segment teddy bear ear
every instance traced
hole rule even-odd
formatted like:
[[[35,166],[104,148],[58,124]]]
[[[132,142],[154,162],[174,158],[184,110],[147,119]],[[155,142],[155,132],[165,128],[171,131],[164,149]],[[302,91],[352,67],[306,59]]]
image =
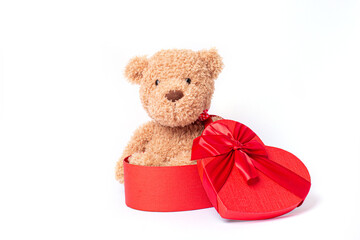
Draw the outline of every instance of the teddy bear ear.
[[[148,65],[148,58],[147,60],[146,56],[141,56],[139,57],[135,57],[130,60],[125,69],[125,75],[131,83],[140,84],[143,74],[144,71]]]
[[[210,73],[212,79],[216,79],[222,70],[223,68],[223,64],[221,56],[220,56],[215,48],[213,48],[209,50],[203,50],[199,51],[200,57],[205,62],[208,69]]]

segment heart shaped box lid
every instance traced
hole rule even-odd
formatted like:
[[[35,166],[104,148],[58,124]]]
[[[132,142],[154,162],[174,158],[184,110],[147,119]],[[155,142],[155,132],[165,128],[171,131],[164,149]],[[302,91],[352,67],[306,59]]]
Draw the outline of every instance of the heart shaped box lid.
[[[194,140],[192,151],[192,160],[197,160],[197,164],[201,182],[210,201],[221,217],[228,219],[246,220],[266,219],[282,215],[301,205],[310,190],[311,182],[309,173],[305,165],[294,155],[279,148],[265,146],[258,136],[248,127],[238,122],[224,119],[213,122],[208,122],[201,136]]]

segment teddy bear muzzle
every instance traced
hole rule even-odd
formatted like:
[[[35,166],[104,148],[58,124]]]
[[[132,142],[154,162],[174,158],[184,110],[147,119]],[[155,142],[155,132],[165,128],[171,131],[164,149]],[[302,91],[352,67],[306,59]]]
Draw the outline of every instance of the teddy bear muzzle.
[[[170,90],[165,96],[168,100],[174,102],[180,99],[184,96],[183,92],[179,90]]]

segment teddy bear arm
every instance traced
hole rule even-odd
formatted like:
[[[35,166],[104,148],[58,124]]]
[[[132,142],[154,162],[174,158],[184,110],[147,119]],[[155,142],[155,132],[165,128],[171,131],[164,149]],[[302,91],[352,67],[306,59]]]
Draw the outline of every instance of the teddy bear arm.
[[[149,122],[139,127],[134,133],[123,153],[124,158],[134,153],[139,152],[144,152],[146,147],[146,146],[151,139],[153,135],[154,128],[154,124],[151,122]]]
[[[122,183],[123,183],[124,178],[123,173],[123,160],[127,157],[136,153],[140,153],[145,151],[146,146],[151,139],[153,135],[154,128],[154,124],[152,122],[148,122],[137,129],[128,143],[122,155],[118,161],[116,165],[116,179]]]

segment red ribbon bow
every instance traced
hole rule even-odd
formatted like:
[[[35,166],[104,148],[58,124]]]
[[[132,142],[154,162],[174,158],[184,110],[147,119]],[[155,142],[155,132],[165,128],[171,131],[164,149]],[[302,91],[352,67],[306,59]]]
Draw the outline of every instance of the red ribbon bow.
[[[205,165],[206,175],[207,179],[204,180],[208,186],[203,186],[212,189],[213,194],[209,197],[211,202],[216,202],[216,193],[218,193],[226,182],[234,166],[241,172],[248,184],[255,184],[259,179],[257,169],[277,183],[302,199],[306,198],[310,184],[308,181],[292,171],[269,159],[265,147],[258,139],[257,135],[248,127],[240,123],[229,120],[219,120],[208,125],[205,129],[200,137],[194,139],[191,160],[199,160],[207,158],[213,158]]]

